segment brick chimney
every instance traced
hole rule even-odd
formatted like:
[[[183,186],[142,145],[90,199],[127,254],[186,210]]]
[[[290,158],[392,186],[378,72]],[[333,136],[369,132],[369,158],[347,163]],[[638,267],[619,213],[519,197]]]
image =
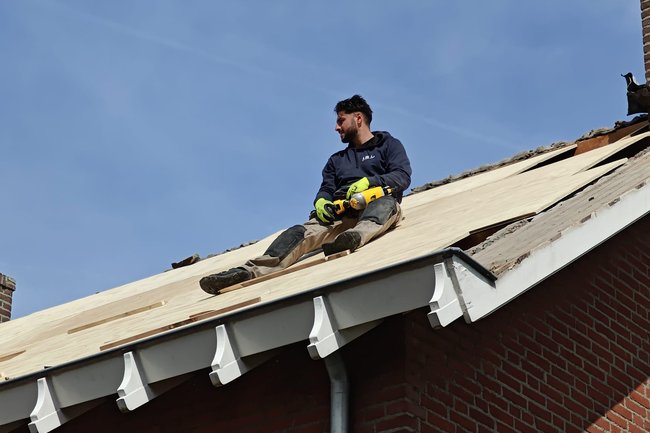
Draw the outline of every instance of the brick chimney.
[[[645,74],[646,82],[650,82],[650,0],[640,0],[641,9],[642,27],[643,42],[644,58]]]
[[[12,278],[2,274],[0,274],[0,322],[4,322],[9,321],[11,317],[12,301],[13,293],[15,290],[15,282]]]

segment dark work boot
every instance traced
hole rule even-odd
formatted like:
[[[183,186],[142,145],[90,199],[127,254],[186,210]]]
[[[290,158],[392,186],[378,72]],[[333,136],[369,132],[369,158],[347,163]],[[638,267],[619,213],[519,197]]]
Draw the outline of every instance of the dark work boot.
[[[176,269],[182,267],[191,265],[200,261],[200,257],[199,254],[193,254],[193,255],[186,258],[177,262],[172,263],[171,265],[173,269]]]
[[[201,289],[207,293],[214,295],[218,294],[219,290],[251,279],[253,278],[252,273],[245,269],[240,267],[236,267],[229,270],[203,277],[199,282]]]
[[[323,244],[322,246],[324,254],[327,256],[335,254],[344,251],[349,250],[352,252],[358,248],[361,241],[361,236],[359,233],[352,231],[346,231],[337,236],[333,242]]]

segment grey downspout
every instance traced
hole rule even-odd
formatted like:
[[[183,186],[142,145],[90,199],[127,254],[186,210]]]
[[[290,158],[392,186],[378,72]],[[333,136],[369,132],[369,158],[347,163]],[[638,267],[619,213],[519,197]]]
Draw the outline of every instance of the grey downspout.
[[[324,358],[325,365],[327,369],[330,380],[331,388],[330,428],[330,433],[348,433],[349,393],[349,383],[346,369],[344,361],[339,351],[336,351]]]

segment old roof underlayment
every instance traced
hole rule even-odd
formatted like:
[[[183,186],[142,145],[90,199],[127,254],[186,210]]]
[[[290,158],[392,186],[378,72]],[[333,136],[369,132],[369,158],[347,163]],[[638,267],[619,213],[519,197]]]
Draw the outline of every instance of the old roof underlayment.
[[[309,257],[280,275],[251,281],[220,296],[209,296],[199,289],[198,281],[202,276],[233,267],[265,250],[277,233],[252,245],[24,317],[0,325],[0,433],[28,423],[31,431],[48,432],[96,405],[104,397],[117,395],[116,404],[125,412],[137,408],[183,381],[188,373],[208,368],[207,380],[218,386],[231,382],[274,355],[285,346],[302,341],[313,359],[323,358],[377,326],[386,317],[426,307],[432,332],[458,319],[472,323],[495,311],[650,212],[650,189],[647,185],[650,168],[650,137],[644,117],[608,130],[602,130],[574,143],[562,143],[441,182],[429,184],[403,199],[404,219],[397,228],[353,253],[326,260],[321,253]]]

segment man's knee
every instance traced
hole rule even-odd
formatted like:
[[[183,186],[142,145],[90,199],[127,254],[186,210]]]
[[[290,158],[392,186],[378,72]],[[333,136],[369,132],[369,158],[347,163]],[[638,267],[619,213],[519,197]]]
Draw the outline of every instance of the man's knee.
[[[272,257],[276,257],[281,261],[304,240],[304,236],[306,229],[303,225],[295,225],[284,231],[273,241],[264,254]]]
[[[385,196],[370,202],[363,212],[359,220],[360,221],[371,221],[377,224],[382,225],[386,224],[392,216],[393,217],[398,211],[398,205],[395,199],[391,196]]]

